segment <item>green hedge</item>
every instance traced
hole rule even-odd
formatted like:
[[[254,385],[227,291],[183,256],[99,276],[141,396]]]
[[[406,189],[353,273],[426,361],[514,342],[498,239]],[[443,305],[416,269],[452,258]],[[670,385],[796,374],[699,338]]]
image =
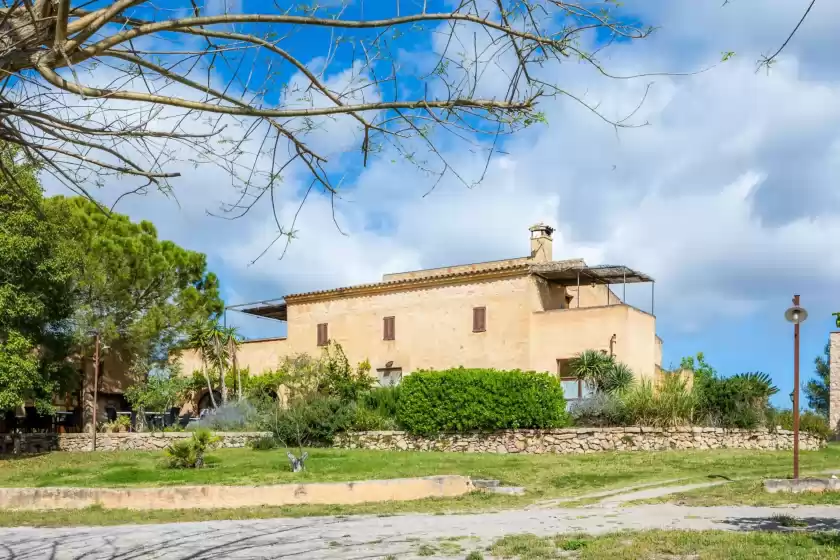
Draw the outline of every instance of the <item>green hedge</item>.
[[[458,368],[444,371],[416,371],[402,380],[397,410],[398,421],[409,432],[428,435],[436,433],[525,428],[548,428],[568,425],[565,401],[561,385],[557,379],[545,373]]]

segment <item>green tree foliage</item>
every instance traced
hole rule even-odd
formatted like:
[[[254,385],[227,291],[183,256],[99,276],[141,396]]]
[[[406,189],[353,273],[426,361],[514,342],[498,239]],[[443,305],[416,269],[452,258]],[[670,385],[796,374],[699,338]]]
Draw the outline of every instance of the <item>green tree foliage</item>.
[[[800,430],[807,433],[826,439],[832,437],[832,431],[825,416],[810,411],[806,411],[800,414]],[[772,429],[778,426],[786,430],[793,430],[793,414],[791,410],[775,411],[775,414],[768,420],[772,420],[772,425],[767,426]]]
[[[556,378],[546,373],[524,372],[519,370],[503,371],[488,369],[472,369],[459,368],[443,371],[423,371],[415,372],[403,380],[398,400],[398,422],[410,431],[419,434],[524,428],[548,428],[566,425],[568,421],[562,387]]]
[[[355,369],[351,367],[341,345],[331,341],[324,349],[322,360],[323,372],[319,385],[319,392],[337,398],[343,402],[356,402],[362,394],[370,390],[375,382],[374,378],[370,375],[371,366],[368,361],[361,362]]]
[[[0,177],[0,410],[14,408],[32,400],[41,411],[49,411],[53,394],[60,392],[74,383],[73,372],[64,359],[69,347],[67,318],[72,314],[72,292],[73,274],[77,264],[63,225],[66,221],[60,211],[45,204],[36,175],[37,169],[19,159],[19,152],[0,143],[0,160],[5,171]]]
[[[815,357],[815,376],[808,381],[804,388],[809,408],[822,415],[828,417],[829,401],[830,373],[829,363],[830,355],[830,343],[827,342],[824,349],[824,355]]]
[[[583,381],[595,392],[611,394],[626,389],[634,383],[634,375],[631,369],[625,364],[618,361],[613,357],[597,350],[585,350],[574,357],[569,363],[574,376]]]
[[[689,357],[682,360],[681,367],[694,371],[694,385],[693,389],[697,403],[696,421],[709,425],[736,428],[754,428],[765,423],[770,410],[769,398],[778,392],[771,379],[766,373],[758,372],[743,373],[725,377],[720,376],[713,367],[706,362],[702,353],[698,353],[696,357]]]
[[[132,355],[162,362],[166,360],[170,350],[182,341],[188,326],[195,321],[218,315],[224,306],[219,296],[217,277],[206,269],[206,257],[202,254],[184,249],[170,241],[158,240],[155,227],[148,221],[134,223],[125,215],[104,211],[86,198],[57,196],[48,200],[48,207],[64,214],[80,264],[74,277],[75,289],[73,321],[78,341],[88,340],[91,328],[99,331],[106,346],[128,351]]]
[[[190,385],[190,380],[179,375],[177,370],[163,369],[151,373],[146,379],[131,386],[125,391],[125,397],[133,408],[143,411],[166,411],[183,401]]]
[[[304,399],[294,399],[285,408],[276,408],[273,415],[269,419],[269,427],[278,441],[282,443],[284,447],[298,447],[322,445],[329,445],[337,433],[349,429],[353,422],[355,409],[353,403],[346,403],[333,396],[316,394]]]

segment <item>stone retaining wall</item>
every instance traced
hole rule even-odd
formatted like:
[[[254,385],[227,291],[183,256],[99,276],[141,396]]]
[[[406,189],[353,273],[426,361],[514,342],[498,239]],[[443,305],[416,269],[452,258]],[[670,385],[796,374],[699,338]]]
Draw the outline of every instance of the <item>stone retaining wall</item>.
[[[793,449],[793,435],[792,431],[780,430],[775,432],[693,427],[668,429],[640,427],[617,427],[613,428],[579,428],[544,430],[514,430],[489,433],[448,434],[437,437],[420,437],[397,431],[345,433],[336,439],[334,447],[389,450],[512,453],[588,453],[604,451],[648,451],[694,449],[745,449],[768,450]],[[800,432],[800,450],[815,450],[826,445],[822,439]]]
[[[10,453],[14,452],[33,453],[57,450],[75,452],[91,450],[92,441],[91,434],[20,434],[16,444],[10,434],[0,434],[0,453]],[[97,451],[110,451],[143,450],[148,451],[161,450],[174,441],[191,437],[192,432],[144,432],[140,433],[97,433]],[[217,445],[222,448],[238,448],[245,447],[251,441],[270,434],[261,432],[215,432],[222,439]]]

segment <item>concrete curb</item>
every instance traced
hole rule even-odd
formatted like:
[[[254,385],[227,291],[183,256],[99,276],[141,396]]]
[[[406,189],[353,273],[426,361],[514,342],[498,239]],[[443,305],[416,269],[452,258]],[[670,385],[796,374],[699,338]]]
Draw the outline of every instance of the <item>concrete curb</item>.
[[[840,479],[834,478],[803,478],[799,479],[768,479],[764,481],[765,490],[770,493],[792,493],[796,494],[810,492],[816,493],[833,491],[835,492],[840,490]]]
[[[59,487],[35,488],[0,488],[0,509],[25,510],[80,509],[96,505],[108,509],[120,508],[141,510],[158,509],[201,509],[320,504],[357,504],[367,502],[404,501],[436,497],[454,497],[463,495],[475,490],[470,477],[455,475],[429,477],[330,483],[292,484],[264,486],[181,486],[157,488],[67,488]]]

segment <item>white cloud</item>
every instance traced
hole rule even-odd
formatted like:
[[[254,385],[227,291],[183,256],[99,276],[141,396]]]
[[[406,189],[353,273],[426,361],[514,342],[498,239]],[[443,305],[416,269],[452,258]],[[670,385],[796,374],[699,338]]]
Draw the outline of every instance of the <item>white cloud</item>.
[[[470,190],[449,174],[428,196],[423,196],[434,182],[403,160],[384,156],[373,160],[336,202],[335,219],[348,236],[341,235],[333,223],[333,207],[324,195],[312,196],[296,220],[299,236],[281,261],[282,242],[253,266],[249,264],[276,235],[276,227],[267,206],[239,221],[229,222],[207,217],[204,211],[231,194],[223,176],[207,167],[188,172],[176,185],[181,208],[158,197],[133,200],[124,210],[135,216],[154,219],[163,236],[207,253],[240,300],[254,300],[288,293],[377,280],[385,272],[524,255],[528,250],[527,227],[538,220],[557,225],[556,258],[584,256],[591,263],[628,264],[657,277],[657,312],[667,320],[679,316],[682,326],[702,327],[720,308],[735,316],[745,316],[798,289],[808,290],[812,301],[828,301],[840,277],[840,198],[833,181],[840,167],[840,74],[835,61],[806,59],[827,33],[825,20],[840,10],[825,1],[769,75],[755,72],[755,60],[782,40],[800,12],[787,2],[773,1],[776,11],[757,1],[737,0],[724,9],[713,2],[635,2],[631,5],[663,28],[648,44],[620,45],[606,61],[613,72],[696,68],[718,59],[722,50],[737,50],[736,59],[695,77],[658,77],[636,119],[651,126],[617,131],[569,99],[543,100],[548,125],[527,130],[504,145],[506,154],[494,157],[481,184]],[[611,118],[633,110],[650,80],[621,81],[602,78],[581,65],[568,64],[552,71],[574,92],[595,103]],[[360,140],[356,123],[344,118],[322,122],[310,139],[339,163],[341,151],[355,150]],[[297,209],[304,176],[293,171],[276,197],[282,224],[288,227]],[[481,153],[454,146],[443,155],[471,182],[485,170]],[[350,70],[330,76],[330,88],[340,92],[359,75]]]

